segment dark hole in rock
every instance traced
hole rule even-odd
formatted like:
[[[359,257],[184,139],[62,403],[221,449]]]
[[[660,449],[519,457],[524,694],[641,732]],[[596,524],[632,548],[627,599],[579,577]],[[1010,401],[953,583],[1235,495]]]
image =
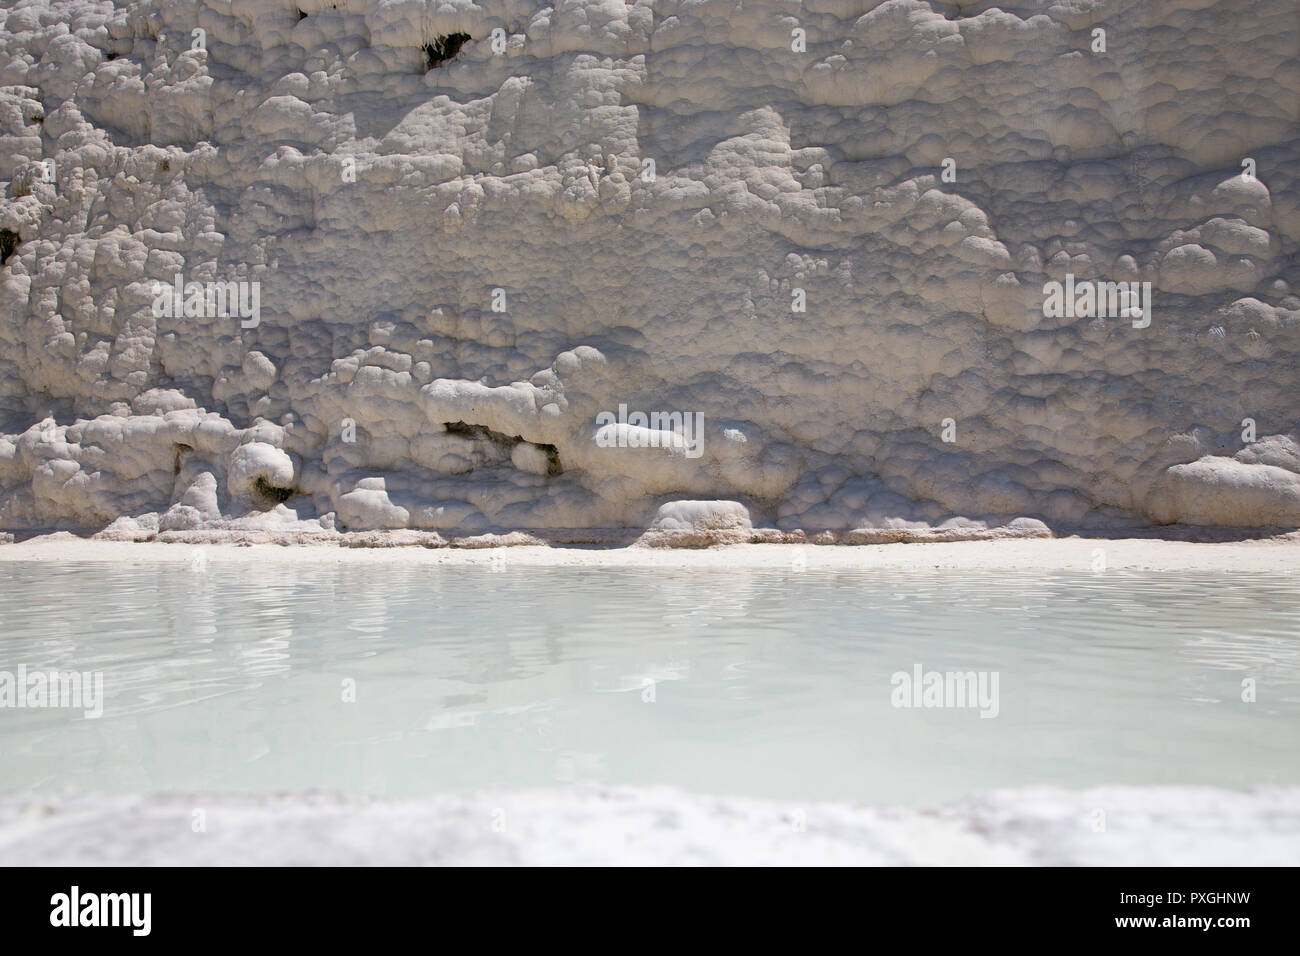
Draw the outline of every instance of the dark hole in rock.
[[[7,229],[0,229],[0,265],[4,264],[16,249],[20,241],[19,234]]]
[[[558,450],[555,445],[547,444],[539,444],[538,446],[546,455],[548,462],[548,476],[556,476],[561,474],[563,470],[558,454]]]
[[[112,61],[118,58],[119,54],[112,52],[106,54],[106,61]]]
[[[254,489],[258,496],[267,502],[276,503],[282,503],[293,495],[294,490],[290,488],[281,488],[273,486],[266,482],[265,477],[259,476],[254,483]]]
[[[296,11],[298,15],[298,20],[306,19],[307,15],[303,10],[297,9]]]
[[[465,42],[471,39],[469,35],[462,33],[456,33],[435,38],[431,43],[423,45],[422,48],[426,56],[426,71],[435,68],[445,61],[454,57],[459,51]]]
[[[510,447],[526,441],[522,436],[510,436],[496,432],[482,425],[473,425],[462,422],[443,423],[447,433],[459,435],[468,439],[492,441]],[[556,446],[549,444],[536,445],[545,453],[548,463],[548,476],[558,476],[563,470]]]
[[[175,443],[174,448],[174,459],[173,472],[174,476],[180,473],[184,460],[189,453],[193,451],[192,447],[182,443]]]
[[[488,440],[508,445],[513,445],[523,440],[517,436],[509,436],[493,431],[482,425],[472,425],[462,421],[443,424],[447,433],[478,440]]]
[[[170,164],[169,160],[164,159],[158,163],[158,168],[160,172],[166,172],[170,171]]]

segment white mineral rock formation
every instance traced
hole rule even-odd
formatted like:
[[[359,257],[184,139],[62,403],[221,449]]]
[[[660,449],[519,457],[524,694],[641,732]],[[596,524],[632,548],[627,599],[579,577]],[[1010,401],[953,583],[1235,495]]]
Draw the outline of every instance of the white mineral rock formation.
[[[1300,527],[1300,288],[1300,10],[1293,0],[806,0],[15,0],[0,16],[0,529],[97,530],[125,539],[214,531],[417,529],[473,536],[525,529],[647,529],[660,540],[862,531],[859,541],[1154,523]]]

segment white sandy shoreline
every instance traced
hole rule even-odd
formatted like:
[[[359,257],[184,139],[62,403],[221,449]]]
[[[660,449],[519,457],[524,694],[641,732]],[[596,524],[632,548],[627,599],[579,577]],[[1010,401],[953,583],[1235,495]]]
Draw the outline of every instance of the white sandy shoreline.
[[[1092,571],[1100,549],[1107,570],[1218,571],[1300,573],[1300,538],[1293,536],[1231,542],[1202,543],[1138,538],[1097,538],[1009,539],[960,542],[841,546],[770,544],[740,544],[701,549],[607,548],[538,546],[480,549],[406,547],[345,548],[330,544],[307,546],[160,543],[91,540],[59,535],[0,545],[0,562],[109,562],[122,565],[159,562],[191,562],[199,550],[210,564],[259,564],[425,566],[476,566],[502,560],[515,567],[788,569],[802,564],[808,570],[912,570]]]

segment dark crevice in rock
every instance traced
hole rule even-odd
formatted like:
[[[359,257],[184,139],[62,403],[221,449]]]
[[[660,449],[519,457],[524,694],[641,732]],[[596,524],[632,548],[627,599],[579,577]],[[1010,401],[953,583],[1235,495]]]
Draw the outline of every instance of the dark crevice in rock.
[[[468,424],[462,421],[443,424],[447,433],[477,440],[488,440],[510,446],[524,440],[518,436],[509,436],[493,431],[485,426]]]
[[[527,441],[521,436],[511,436],[496,432],[482,425],[474,425],[459,421],[444,423],[445,432],[470,439],[491,441],[509,448]],[[548,460],[548,476],[558,476],[563,470],[556,446],[551,444],[539,444],[535,445],[544,452]]]
[[[538,446],[546,455],[548,462],[548,476],[559,476],[563,471],[556,446],[551,444],[538,444]]]
[[[295,493],[295,489],[275,487],[267,483],[264,477],[258,476],[254,483],[254,490],[261,499],[271,504],[283,503]]]
[[[426,72],[437,67],[445,61],[455,57],[465,42],[471,38],[468,34],[460,33],[455,33],[445,36],[437,37],[430,43],[422,45],[422,49],[426,56]]]
[[[20,235],[12,230],[4,229],[0,229],[0,265],[6,263],[17,247],[20,241]]]

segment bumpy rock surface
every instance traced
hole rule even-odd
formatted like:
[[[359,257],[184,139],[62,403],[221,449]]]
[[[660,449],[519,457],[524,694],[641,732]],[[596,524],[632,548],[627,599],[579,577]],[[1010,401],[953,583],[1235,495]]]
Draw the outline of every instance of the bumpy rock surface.
[[[1008,3],[904,0],[554,0],[5,0],[0,19],[0,528],[105,529],[120,537],[422,529],[468,536],[523,529],[648,528],[661,537],[717,532],[689,502],[731,502],[726,533],[881,531],[867,540],[1005,528],[1117,526],[1129,522],[1300,527],[1300,454],[1296,442],[1300,333],[1300,16],[1293,0],[1053,0]],[[1075,280],[1152,283],[1146,315],[1046,316],[1044,284]],[[178,273],[185,283],[257,283],[257,308],[228,315],[159,306]]]

